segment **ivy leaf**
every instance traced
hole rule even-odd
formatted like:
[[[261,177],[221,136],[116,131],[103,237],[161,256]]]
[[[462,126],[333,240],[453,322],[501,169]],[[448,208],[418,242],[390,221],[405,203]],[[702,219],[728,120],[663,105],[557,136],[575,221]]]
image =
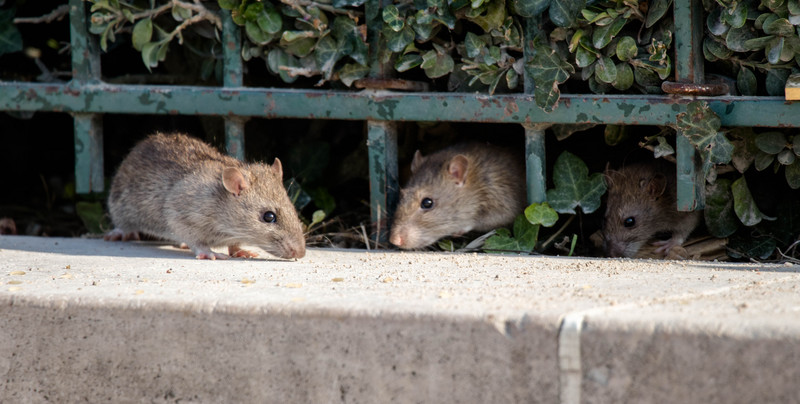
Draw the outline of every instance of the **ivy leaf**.
[[[524,211],[525,218],[532,224],[537,225],[542,225],[546,227],[551,227],[558,221],[558,215],[556,211],[550,207],[549,203],[545,202],[543,203],[534,203],[527,207]]]
[[[672,0],[654,0],[650,2],[647,16],[645,22],[645,27],[648,28],[652,27],[655,23],[661,19],[672,6]]]
[[[385,6],[382,10],[382,19],[394,32],[398,32],[404,28],[405,24],[404,20],[401,16],[398,8],[394,4],[390,4]]]
[[[153,26],[152,19],[148,18],[145,18],[136,23],[133,28],[132,35],[132,44],[134,48],[138,51],[142,51],[142,47],[152,39]]]
[[[733,165],[740,173],[744,173],[750,166],[754,162],[756,153],[760,153],[758,149],[755,145],[754,138],[755,137],[752,128],[743,128],[739,128],[731,129],[729,132],[730,136],[733,136],[732,142],[734,145],[734,152],[731,161]]]
[[[574,66],[555,52],[551,47],[542,44],[535,40],[534,50],[532,59],[525,67],[527,72],[533,79],[536,84],[534,95],[536,104],[546,112],[551,112],[555,107],[560,96],[558,85],[566,81],[570,75],[574,73]]]
[[[536,16],[544,12],[551,4],[551,0],[510,0],[510,6],[512,11],[517,15],[524,18],[528,18]]]
[[[434,78],[441,77],[450,73],[453,69],[455,65],[451,56],[446,53],[440,53],[434,49],[425,53],[422,57],[423,61],[419,67],[423,68],[426,74],[430,78]]]
[[[674,148],[669,144],[664,136],[660,136],[657,138],[658,144],[654,148],[654,158],[660,158],[664,156],[671,155],[675,153]]]
[[[558,26],[568,28],[576,25],[578,17],[581,17],[581,10],[585,8],[586,4],[586,0],[552,0],[549,9],[549,16],[551,21]]]
[[[769,154],[777,154],[787,147],[787,140],[785,136],[782,132],[772,131],[758,134],[755,138],[755,144],[759,150]]]
[[[547,199],[550,205],[556,212],[575,214],[575,208],[580,206],[584,213],[592,213],[600,207],[601,197],[606,192],[606,185],[602,173],[595,173],[590,176],[587,166],[580,158],[571,153],[565,151],[556,160],[553,171],[553,180],[555,188],[547,191]]]
[[[418,54],[414,53],[410,53],[404,55],[399,58],[395,64],[395,69],[399,72],[404,72],[409,70],[420,65],[423,61],[422,57]]]
[[[356,64],[350,63],[343,66],[338,72],[339,78],[346,86],[350,87],[354,81],[358,80],[367,76],[369,72],[370,68],[367,66],[355,63]]]
[[[724,164],[730,161],[733,151],[733,145],[719,130],[721,123],[720,118],[710,109],[705,101],[695,101],[687,104],[687,111],[677,115],[678,128],[682,133],[699,152],[703,161],[703,170],[707,176],[713,164]]]
[[[480,55],[482,49],[486,47],[486,42],[479,36],[469,31],[466,35],[464,45],[465,43],[465,49],[469,58],[474,58]]]
[[[739,227],[739,222],[733,209],[734,201],[731,189],[731,180],[720,178],[712,184],[706,183],[706,205],[704,211],[705,222],[708,229],[711,234],[716,237],[723,238],[727,237],[734,233]]]
[[[496,234],[488,238],[483,246],[483,250],[488,252],[497,251],[502,253],[525,252],[531,252],[535,246],[538,237],[538,233],[540,226],[532,224],[526,219],[524,215],[518,215],[515,219],[513,227],[514,231],[514,236],[512,237],[511,232],[506,228],[497,229]]]
[[[393,52],[401,52],[410,44],[414,41],[415,34],[412,28],[406,26],[398,32],[393,31],[390,29],[385,29],[383,32],[386,38],[387,44],[387,48]]]
[[[342,56],[341,50],[337,45],[336,41],[330,35],[326,35],[317,42],[314,53],[315,60],[325,80],[330,80],[333,74],[333,70],[334,66]]]
[[[488,5],[485,15],[471,16],[473,17],[467,16],[468,19],[482,28],[486,32],[502,27],[507,15],[504,0],[493,0]],[[449,10],[449,8],[445,6],[445,9]],[[449,24],[445,24],[452,29]]]
[[[775,220],[775,218],[764,215],[757,206],[747,185],[746,178],[743,176],[732,183],[731,188],[734,200],[734,210],[737,216],[744,225],[751,226],[758,224],[762,220]]]

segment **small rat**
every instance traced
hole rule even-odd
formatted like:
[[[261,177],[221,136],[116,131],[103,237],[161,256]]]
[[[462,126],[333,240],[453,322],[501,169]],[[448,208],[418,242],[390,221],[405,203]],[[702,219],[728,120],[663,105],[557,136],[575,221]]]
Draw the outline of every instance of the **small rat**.
[[[667,256],[671,248],[681,245],[699,224],[700,211],[683,212],[677,211],[677,186],[675,166],[659,160],[649,163],[637,163],[615,170],[606,169],[605,176],[608,187],[607,206],[602,231],[604,252],[609,257],[634,257],[643,245],[661,233],[671,233],[670,239],[656,241],[652,244],[659,246],[653,252]]]
[[[226,259],[229,255],[213,252],[212,247],[227,246],[230,256],[249,258],[258,254],[239,248],[241,244],[255,245],[274,255],[284,258],[302,258],[305,254],[305,240],[301,223],[282,183],[282,164],[276,157],[272,165],[255,163],[247,164],[225,155],[198,139],[182,134],[169,134],[155,133],[137,144],[121,164],[112,182],[108,203],[111,218],[116,228],[105,236],[105,240],[138,239],[139,232],[165,239],[186,243],[194,252],[198,259]]]
[[[425,247],[448,235],[461,235],[472,230],[486,231],[511,224],[517,215],[523,212],[526,204],[526,188],[525,175],[521,160],[504,148],[476,143],[467,143],[455,145],[424,157],[418,149],[415,153],[411,165],[412,175],[405,188],[401,190],[400,200],[393,218],[389,242],[403,249],[411,249]]]

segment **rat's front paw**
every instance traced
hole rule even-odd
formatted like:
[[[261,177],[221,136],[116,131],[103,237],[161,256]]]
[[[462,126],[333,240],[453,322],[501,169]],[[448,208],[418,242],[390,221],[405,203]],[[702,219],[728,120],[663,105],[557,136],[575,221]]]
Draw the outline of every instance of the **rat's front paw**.
[[[126,233],[120,229],[115,229],[107,233],[103,237],[105,241],[129,241],[133,240],[136,241],[140,240],[139,232],[132,232]]]
[[[228,250],[231,257],[242,258],[254,258],[259,257],[257,253],[242,249],[237,246],[229,246]]]
[[[219,253],[214,252],[207,248],[193,248],[197,259],[203,259],[214,260],[218,259],[223,260],[230,258],[227,254]]]
[[[653,242],[652,245],[659,247],[654,250],[654,254],[655,253],[663,254],[664,256],[668,256],[671,249],[678,246],[682,246],[683,240],[671,238],[667,240],[661,240]]]

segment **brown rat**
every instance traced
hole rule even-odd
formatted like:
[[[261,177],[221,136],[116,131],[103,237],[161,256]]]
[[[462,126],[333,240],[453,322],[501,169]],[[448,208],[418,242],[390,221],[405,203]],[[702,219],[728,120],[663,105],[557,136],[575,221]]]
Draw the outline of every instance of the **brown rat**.
[[[181,134],[168,135],[157,133],[138,143],[121,164],[112,182],[108,203],[111,218],[116,228],[105,236],[106,240],[137,238],[139,232],[165,239],[186,243],[200,259],[223,259],[229,256],[211,251],[212,247],[227,246],[230,254],[236,257],[253,257],[257,254],[238,248],[243,244],[257,246],[274,255],[285,258],[299,258],[305,256],[305,241],[301,223],[282,183],[282,166],[277,157],[272,165],[255,163],[247,164],[221,153],[214,148],[192,137]]]
[[[401,191],[400,200],[394,215],[389,241],[402,249],[413,249],[427,246],[448,235],[460,235],[473,230],[486,231],[511,224],[517,215],[523,212],[526,204],[526,181],[521,159],[504,149],[484,144],[470,143],[456,145],[423,157],[419,150],[415,153],[411,166],[412,175],[407,184]]]
[[[639,163],[626,166],[618,170],[606,170],[605,177],[608,187],[607,207],[602,231],[604,252],[611,257],[633,257],[645,243],[651,240],[660,233],[671,233],[669,240],[659,240],[652,244],[659,246],[654,252],[667,256],[671,248],[681,245],[697,226],[700,218],[700,211],[683,212],[677,211],[677,186],[675,166],[660,160],[649,163]]]

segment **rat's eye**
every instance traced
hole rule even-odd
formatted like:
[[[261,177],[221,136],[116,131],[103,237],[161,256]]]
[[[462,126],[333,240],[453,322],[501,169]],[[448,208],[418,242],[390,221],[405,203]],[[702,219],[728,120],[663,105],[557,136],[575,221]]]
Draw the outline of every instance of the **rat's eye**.
[[[274,212],[270,211],[268,211],[264,213],[262,218],[264,222],[269,223],[275,223],[277,220],[277,216]]]
[[[624,227],[629,228],[635,226],[636,222],[634,217],[629,217],[623,220]]]
[[[432,208],[434,204],[433,200],[430,198],[424,198],[423,200],[422,198],[421,205],[420,203],[421,208],[427,210]]]

